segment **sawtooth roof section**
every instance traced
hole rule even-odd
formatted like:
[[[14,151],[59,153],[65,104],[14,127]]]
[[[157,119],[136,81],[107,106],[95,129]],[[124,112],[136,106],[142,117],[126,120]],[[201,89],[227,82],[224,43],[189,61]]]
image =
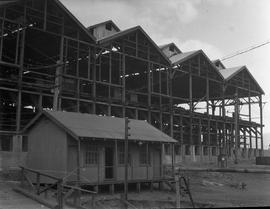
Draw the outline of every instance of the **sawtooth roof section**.
[[[78,25],[81,30],[93,41],[94,44],[95,42],[95,37],[92,36],[87,29],[73,14],[62,4],[60,0],[52,0],[50,1],[54,1],[59,8],[63,10],[63,11],[74,23]],[[2,1],[0,0],[0,6],[9,6],[9,4],[20,2],[26,0],[9,0],[11,1],[6,0]],[[39,0],[41,1],[43,1],[44,0]],[[38,0],[34,0],[37,1],[39,1]]]
[[[101,25],[111,23],[109,24],[113,24],[111,25],[117,30],[115,31],[120,32],[121,31],[117,25],[111,20],[107,20],[107,21],[102,22],[92,25],[87,28],[89,30]]]
[[[246,71],[253,81],[255,82],[262,94],[265,94],[263,90],[260,86],[256,80],[250,72],[246,66],[237,66],[239,67],[227,68],[219,70],[222,75],[226,81],[228,81],[234,77],[238,75],[237,74],[243,71]]]
[[[190,59],[197,55],[202,54],[208,62],[213,68],[223,81],[223,79],[224,79],[222,75],[218,69],[210,60],[206,54],[201,50],[196,50],[194,51],[184,52],[180,54],[177,54],[171,57],[170,58],[171,63],[173,66],[181,64],[189,59]]]
[[[120,38],[131,33],[138,31],[142,32],[142,33],[147,39],[154,47],[158,52],[164,59],[167,63],[169,65],[170,65],[170,61],[167,57],[161,50],[157,45],[143,29],[141,26],[137,26],[130,28],[119,32],[107,37],[97,40],[98,44],[104,44],[115,39]]]
[[[95,41],[95,37],[91,35],[89,31],[87,29],[73,14],[62,4],[60,0],[52,0],[55,1],[58,6],[74,21],[86,34],[87,35],[91,38],[94,43]]]
[[[110,139],[117,139],[124,140],[125,134],[125,119],[121,118],[105,116],[100,116],[92,114],[79,113],[71,112],[51,111],[45,110],[39,115],[30,122],[24,130],[28,130],[42,115],[44,115],[61,128],[62,128],[70,134],[77,139],[80,138],[87,138]],[[129,133],[130,133],[129,140],[136,140],[152,142],[174,143],[178,142],[172,138],[151,125],[145,121],[141,120],[130,119],[129,128],[130,126]]]
[[[245,66],[240,66],[238,67],[229,68],[221,69],[219,70],[222,75],[223,76],[225,80],[229,80],[230,79],[244,68],[241,68]]]
[[[216,60],[212,60],[212,62],[216,67],[221,66],[221,69],[225,69],[226,68],[222,62],[220,61],[222,60],[217,59]],[[219,67],[219,69],[220,69],[220,68]]]
[[[182,53],[182,51],[177,47],[175,43],[171,42],[173,43],[163,44],[165,45],[159,45],[159,48],[162,50],[166,48],[167,47],[168,47],[172,46],[176,49],[177,53]]]
[[[171,57],[170,56],[170,60],[173,66],[174,65],[180,64],[192,57],[197,55],[198,53],[199,55],[199,49],[198,51],[182,52],[184,53],[177,54]]]

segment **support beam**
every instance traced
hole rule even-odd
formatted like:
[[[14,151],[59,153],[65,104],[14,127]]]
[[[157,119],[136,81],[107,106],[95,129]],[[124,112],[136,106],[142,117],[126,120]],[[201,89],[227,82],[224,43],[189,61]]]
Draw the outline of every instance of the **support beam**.
[[[260,114],[260,129],[261,141],[261,145],[260,150],[261,148],[261,152],[260,156],[263,156],[263,113],[262,100],[262,96],[261,94],[259,100]]]
[[[209,107],[209,80],[207,76],[206,83],[206,96],[207,112],[207,144],[209,148],[210,145],[210,122]],[[209,158],[210,156],[208,152]]]
[[[19,132],[21,128],[21,116],[22,94],[22,81],[24,65],[24,55],[25,49],[24,51],[25,43],[25,30],[22,30],[21,32],[20,49],[20,54],[19,63],[20,67],[19,72],[18,89],[17,103],[16,116],[16,132]]]
[[[238,156],[239,140],[239,106],[238,93],[238,89],[236,89],[235,98],[235,107],[234,111],[235,123],[235,145],[234,147],[235,161],[234,161],[236,165],[238,162]]]
[[[190,109],[189,107],[190,120],[189,125],[190,129],[189,134],[189,140],[191,145],[193,145],[194,144],[193,139],[193,129],[192,131],[193,125],[192,127],[193,121],[193,89],[192,76],[191,61],[189,61],[189,101]]]

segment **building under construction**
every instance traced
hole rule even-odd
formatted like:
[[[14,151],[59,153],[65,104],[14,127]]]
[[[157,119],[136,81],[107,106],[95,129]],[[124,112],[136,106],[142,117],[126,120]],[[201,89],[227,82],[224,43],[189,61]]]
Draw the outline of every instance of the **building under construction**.
[[[59,0],[13,0],[0,2],[0,168],[13,167],[23,162],[27,152],[27,138],[21,131],[41,109],[86,113],[145,120],[179,142],[175,145],[164,145],[165,156],[173,153],[175,163],[180,162],[203,162],[216,161],[218,155],[223,154],[232,159],[243,158],[252,158],[263,154],[263,130],[262,95],[265,93],[245,66],[227,69],[219,60],[212,62],[202,50],[187,52],[182,52],[174,43],[158,46],[139,25],[125,30],[120,30],[111,20],[88,27],[83,26],[62,4]],[[253,111],[257,107],[259,111],[259,120],[253,120]]]

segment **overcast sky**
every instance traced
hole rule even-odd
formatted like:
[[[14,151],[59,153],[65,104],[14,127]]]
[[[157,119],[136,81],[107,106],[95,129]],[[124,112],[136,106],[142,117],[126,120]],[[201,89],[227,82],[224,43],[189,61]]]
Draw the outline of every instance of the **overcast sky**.
[[[140,24],[148,34],[158,45],[173,42],[183,51],[189,51],[199,49],[203,49],[210,59],[216,59],[224,57],[233,53],[270,40],[270,0],[75,0],[60,0],[86,27],[107,20],[112,19],[121,30],[123,30]],[[224,61],[225,67],[230,67],[246,65],[265,92],[264,101],[268,102],[264,107],[264,115],[265,133],[270,133],[270,97],[269,93],[270,87],[270,44],[234,58]],[[254,117],[258,116],[259,110],[257,107],[254,112]],[[270,140],[264,144],[269,145]]]

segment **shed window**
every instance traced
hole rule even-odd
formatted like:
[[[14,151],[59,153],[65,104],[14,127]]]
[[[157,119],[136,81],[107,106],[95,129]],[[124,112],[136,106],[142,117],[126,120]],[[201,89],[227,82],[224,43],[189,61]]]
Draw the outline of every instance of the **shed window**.
[[[203,147],[203,153],[204,155],[208,155],[208,147]]]
[[[98,148],[95,146],[88,146],[86,151],[85,154],[85,163],[86,167],[88,165],[97,165],[99,160],[98,161],[99,157]]]
[[[190,155],[191,153],[190,147],[191,146],[187,145],[185,147],[185,155]]]
[[[175,145],[175,155],[181,155],[181,146],[179,145]]]
[[[195,155],[200,155],[200,146],[195,146]]]
[[[120,165],[124,165],[125,163],[125,149],[124,145],[120,145],[118,148],[118,164]],[[128,164],[131,165],[131,158],[130,149],[128,152]]]
[[[148,149],[148,157],[147,154],[147,147],[145,143],[144,145],[143,145],[139,148],[140,150],[140,157],[139,155],[140,159],[139,158],[140,162],[140,165],[148,165],[146,164],[150,165],[151,160],[150,157],[150,153]]]
[[[217,155],[217,151],[216,147],[212,147],[212,156],[216,156]]]
[[[22,139],[22,152],[27,152],[28,150],[28,137],[27,136],[23,136]]]
[[[171,145],[169,144],[165,144],[164,147],[165,151],[165,155],[171,155],[172,154]]]
[[[0,151],[12,151],[12,136],[10,135],[0,135]]]

